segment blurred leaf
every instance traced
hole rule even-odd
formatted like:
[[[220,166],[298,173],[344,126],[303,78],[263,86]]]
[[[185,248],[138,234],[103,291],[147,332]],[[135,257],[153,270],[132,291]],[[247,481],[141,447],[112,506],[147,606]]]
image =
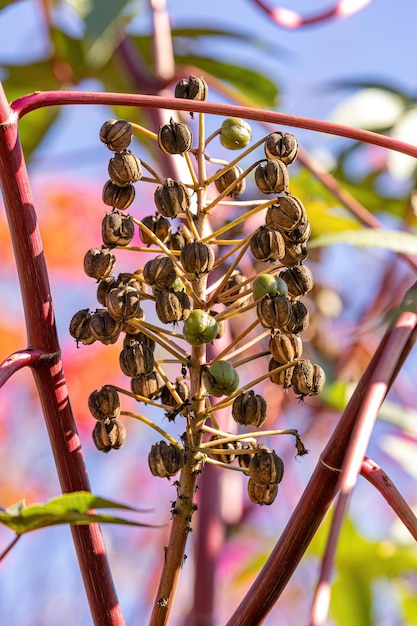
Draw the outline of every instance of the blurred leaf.
[[[394,125],[404,110],[404,101],[396,94],[391,93],[375,88],[366,88],[346,99],[334,110],[331,116],[331,120],[337,123],[373,130],[384,128],[389,128]]]
[[[324,247],[340,243],[360,247],[380,248],[394,252],[407,254],[417,256],[417,236],[405,232],[380,229],[363,228],[356,230],[351,230],[322,235],[311,240],[310,245],[311,248]]]
[[[372,613],[372,595],[370,581],[366,574],[366,570],[362,573],[356,569],[350,570],[347,567],[343,572],[337,576],[332,589],[331,614],[339,626],[350,626],[354,624],[357,626],[373,626]]]
[[[62,495],[51,500],[43,505],[37,504],[26,507],[24,501],[17,502],[4,510],[0,510],[0,523],[20,534],[54,525],[69,523],[80,525],[94,522],[119,524],[135,526],[152,526],[147,524],[132,521],[106,514],[87,513],[92,509],[113,508],[138,512],[139,510],[129,506],[95,496],[89,492],[81,491]]]

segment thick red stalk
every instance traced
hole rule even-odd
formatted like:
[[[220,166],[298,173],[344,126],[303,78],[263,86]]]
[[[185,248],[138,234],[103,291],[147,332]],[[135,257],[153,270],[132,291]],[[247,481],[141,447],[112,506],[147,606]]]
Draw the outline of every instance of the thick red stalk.
[[[63,492],[83,490],[91,491],[80,443],[69,400],[62,364],[58,339],[56,331],[53,306],[43,248],[26,168],[18,134],[18,118],[8,104],[0,84],[0,180],[20,284],[27,331],[28,355],[40,355],[36,359],[32,356],[27,360],[32,370],[43,410],[61,486]],[[94,623],[98,626],[122,626],[124,622],[115,592],[100,530],[97,524],[86,526],[75,526],[71,528],[75,546]]]

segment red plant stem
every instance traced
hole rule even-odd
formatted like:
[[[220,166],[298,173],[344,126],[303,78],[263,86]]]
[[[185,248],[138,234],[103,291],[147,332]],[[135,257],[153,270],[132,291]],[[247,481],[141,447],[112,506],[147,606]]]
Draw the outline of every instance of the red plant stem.
[[[326,623],[330,602],[330,586],[333,563],[339,537],[350,495],[356,482],[378,413],[392,381],[398,359],[402,353],[410,336],[417,324],[417,315],[408,311],[401,314],[397,321],[386,345],[385,353],[376,366],[359,409],[343,463],[339,487],[340,491],[334,511],[315,595],[312,606],[310,620],[310,626],[322,626]]]
[[[417,518],[406,501],[387,474],[370,458],[365,457],[362,462],[360,475],[370,482],[381,494],[404,524],[417,542]]]
[[[132,94],[92,92],[57,91],[45,91],[23,96],[12,103],[11,108],[20,118],[28,113],[41,107],[66,105],[71,104],[88,104],[119,105],[149,108],[159,108],[195,112],[200,112],[222,116],[235,116],[262,122],[267,122],[305,129],[349,138],[355,140],[376,145],[412,156],[417,158],[417,147],[407,143],[380,134],[343,125],[299,116],[241,106],[208,102],[201,102],[155,96]]]
[[[252,0],[260,8],[279,26],[286,29],[296,29],[324,22],[333,19],[343,19],[359,11],[372,2],[371,0],[340,0],[332,7],[326,10],[304,18],[301,14],[283,7],[270,8],[263,0]]]
[[[67,492],[90,489],[81,447],[69,400],[56,330],[52,300],[41,238],[23,154],[19,140],[16,115],[10,108],[0,84],[0,179],[21,289],[27,331],[28,353],[32,350],[40,356],[36,363],[34,356],[27,362],[31,364],[50,439],[62,491]],[[101,626],[123,626],[124,622],[113,584],[101,533],[97,523],[86,526],[72,526],[71,530],[94,623]]]
[[[26,366],[35,367],[39,361],[43,354],[43,352],[38,350],[22,350],[15,352],[5,359],[0,365],[0,388],[4,385],[7,380],[16,372]]]
[[[408,329],[408,342],[394,356],[390,339],[395,331],[395,326],[388,328],[326,446],[297,506],[269,558],[245,597],[228,622],[226,626],[251,626],[261,623],[270,611],[291,577],[320,524],[338,490],[339,478],[347,449],[370,384],[380,363],[384,363],[386,359],[394,360],[393,374],[388,383],[387,388],[391,386],[400,365],[406,357],[414,342],[414,328]]]

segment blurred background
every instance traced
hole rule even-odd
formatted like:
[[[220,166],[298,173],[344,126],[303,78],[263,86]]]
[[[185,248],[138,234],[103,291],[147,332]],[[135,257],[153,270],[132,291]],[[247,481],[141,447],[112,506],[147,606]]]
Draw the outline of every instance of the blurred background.
[[[171,95],[177,80],[192,73],[205,77],[209,87],[209,100],[249,105],[385,132],[410,143],[417,143],[415,2],[406,0],[394,6],[389,0],[365,3],[362,10],[296,28],[286,28],[253,0],[203,3],[142,1],[105,3],[76,1],[24,0],[0,3],[0,75],[9,101],[36,90],[66,89]],[[365,368],[392,314],[415,279],[409,267],[385,246],[361,247],[344,243],[344,232],[363,229],[358,220],[326,188],[316,174],[324,170],[390,230],[416,232],[415,163],[408,157],[333,136],[295,130],[307,158],[292,167],[290,189],[305,204],[312,227],[312,247],[307,263],[315,278],[315,287],[306,300],[312,321],[304,337],[306,355],[324,367],[328,381],[323,395],[299,403],[293,394],[271,384],[259,386],[268,403],[267,428],[298,428],[310,455],[296,460],[291,438],[265,441],[284,458],[287,472],[274,505],[260,508],[248,502],[244,481],[238,473],[222,471],[216,494],[221,531],[216,563],[216,605],[213,625],[223,626],[247,590],[286,523],[351,392]],[[156,132],[165,114],[117,107],[75,106],[34,111],[22,120],[20,130],[43,237],[71,401],[84,450],[93,493],[151,511],[139,517],[145,522],[166,525],[161,529],[102,527],[127,625],[147,623],[167,539],[174,486],[150,475],[146,454],[159,436],[136,421],[127,422],[128,438],[125,447],[105,455],[96,450],[91,438],[94,421],[86,406],[90,392],[109,382],[129,389],[129,380],[118,370],[119,345],[76,346],[67,329],[77,310],[97,307],[96,283],[83,273],[83,256],[89,248],[101,245],[101,222],[106,208],[101,199],[110,154],[99,140],[99,128],[109,117],[127,118]],[[380,495],[361,479],[354,493],[338,551],[330,625],[417,625],[416,569],[417,551]],[[0,623],[15,626],[89,626],[91,621],[68,527],[37,531],[24,536],[0,565]],[[0,392],[0,506],[5,507],[25,498],[28,503],[44,502],[61,492],[30,371],[21,370]],[[413,351],[383,408],[367,452],[394,480],[411,505],[415,505],[417,397],[415,355]],[[0,209],[0,359],[25,346],[24,318],[5,214]],[[288,626],[306,624],[326,531],[323,527],[267,623]],[[191,624],[194,545],[190,539],[172,626]],[[138,218],[153,214],[153,185],[139,183],[132,212]],[[301,16],[319,15],[333,5],[330,1],[295,0],[284,7]],[[170,165],[160,162],[152,144],[136,138],[131,149],[168,177]],[[161,411],[140,405],[139,410],[178,438],[184,428],[179,421],[169,424]],[[143,266],[148,256],[121,250],[117,255],[119,272]],[[0,527],[0,551],[13,539],[9,530]],[[252,123],[254,142],[272,130]],[[212,156],[231,157],[213,140]],[[207,135],[219,126],[219,118],[207,118]],[[314,240],[327,235],[329,245],[314,247]],[[253,197],[255,186],[249,180],[245,198]],[[214,224],[220,226],[224,217],[215,213]],[[245,226],[255,230],[261,217]],[[183,119],[198,129],[187,113]],[[242,381],[253,374],[242,370]],[[256,366],[262,374],[266,361]]]

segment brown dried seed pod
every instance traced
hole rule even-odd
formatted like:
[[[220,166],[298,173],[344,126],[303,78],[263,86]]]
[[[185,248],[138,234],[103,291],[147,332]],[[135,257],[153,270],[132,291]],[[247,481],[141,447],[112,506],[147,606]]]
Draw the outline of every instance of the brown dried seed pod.
[[[301,357],[303,347],[301,338],[295,334],[286,334],[279,331],[272,334],[269,343],[269,349],[273,358],[278,362],[283,364],[292,361]]]
[[[119,420],[105,420],[103,421],[98,421],[95,426],[92,434],[94,443],[97,449],[106,453],[112,449],[119,449],[125,444],[126,438],[126,427]]]
[[[143,313],[140,308],[140,301],[137,290],[135,288],[127,286],[121,286],[110,290],[106,297],[106,306],[110,314],[115,320],[124,321],[136,317],[140,318],[142,313]]]
[[[121,187],[123,187],[136,182],[142,178],[142,168],[140,159],[129,150],[125,150],[125,151],[117,153],[114,156],[109,162],[108,171],[109,176],[113,183]]]
[[[169,240],[172,228],[170,223],[168,219],[158,214],[152,216],[147,216],[141,220],[144,225],[152,231],[155,236],[159,238],[162,243],[167,243]],[[153,242],[151,238],[145,231],[142,227],[139,227],[139,231],[140,237],[143,243],[150,246]]]
[[[285,253],[285,244],[281,234],[279,231],[261,225],[253,234],[250,240],[250,248],[253,255],[256,259],[263,261],[273,261],[281,259]]]
[[[69,329],[70,334],[76,341],[78,345],[78,341],[79,342],[85,345],[90,345],[96,341],[96,338],[93,334],[90,327],[91,315],[89,309],[83,309],[74,314],[70,322]]]
[[[286,166],[283,162],[277,159],[272,159],[258,165],[255,170],[255,182],[258,188],[262,193],[266,194],[286,192],[288,190],[289,182],[289,178]]]
[[[241,425],[252,425],[258,428],[266,421],[266,409],[267,407],[265,399],[259,394],[255,394],[253,390],[252,390],[239,394],[235,399],[232,406],[232,415],[234,420]]]
[[[173,386],[176,392],[182,401],[182,403],[187,402],[190,398],[190,389],[188,384],[184,381],[180,380],[176,380]],[[178,403],[172,394],[169,387],[166,385],[164,385],[161,390],[161,400],[162,404],[173,407],[174,408],[178,407]]]
[[[130,145],[133,134],[133,130],[132,126],[128,121],[111,119],[107,121],[101,126],[99,134],[100,140],[112,151],[117,152],[121,152],[127,148]]]
[[[247,489],[249,498],[253,503],[261,505],[268,505],[272,504],[276,497],[278,493],[278,484],[263,485],[259,485],[254,482],[250,477],[249,479]]]
[[[141,331],[134,333],[126,333],[123,342],[123,346],[130,346],[142,343],[151,349],[152,353],[155,349],[156,345],[155,341],[146,335]]]
[[[176,292],[171,289],[165,289],[160,291],[156,297],[156,303],[155,307],[156,313],[160,321],[165,324],[172,323],[177,323],[186,319],[190,315],[191,309],[191,303],[186,293],[180,291]]]
[[[142,374],[136,377],[131,379],[131,387],[132,393],[136,394],[149,399],[155,399],[159,397],[161,393],[160,384],[157,373],[156,371],[153,371],[148,374]]]
[[[184,452],[175,445],[162,441],[153,445],[152,446],[148,458],[149,467],[152,475],[160,477],[167,477],[174,476],[184,466]]]
[[[226,292],[230,292],[225,294],[225,301],[230,304],[238,300],[243,292],[248,288],[244,285],[242,283],[246,282],[246,278],[239,269],[235,269],[231,274],[224,286],[222,291],[222,295]]]
[[[163,255],[159,255],[145,263],[143,270],[143,277],[147,284],[154,286],[158,290],[162,290],[168,288],[173,284],[177,277],[174,264],[170,257]]]
[[[114,344],[117,340],[121,332],[122,328],[121,323],[112,318],[108,311],[105,309],[97,309],[95,313],[91,315],[90,325],[91,331],[97,340],[106,345]]]
[[[323,370],[319,365],[315,364],[308,360],[304,360],[296,364],[293,371],[291,383],[295,393],[301,397],[317,395],[322,391],[326,380],[325,374]]]
[[[205,243],[197,241],[192,241],[194,242],[186,244],[182,250],[181,249],[180,259],[184,269],[187,273],[194,274],[197,278],[211,271],[214,265],[215,259],[215,255],[211,246]]]
[[[285,248],[285,254],[280,260],[283,265],[287,267],[293,267],[299,264],[307,258],[309,250],[307,243],[297,244],[289,244],[287,241]]]
[[[153,352],[148,346],[143,343],[139,343],[132,345],[124,346],[119,356],[119,361],[120,367],[123,373],[130,378],[134,378],[142,374],[149,374],[154,368],[155,363],[154,359]]]
[[[88,407],[93,417],[98,420],[112,419],[118,417],[121,409],[120,404],[120,399],[117,391],[113,385],[104,385],[101,389],[93,391],[88,398]]]
[[[178,98],[189,99],[199,101],[206,101],[208,94],[208,89],[207,84],[203,78],[199,78],[191,74],[188,79],[183,79],[179,81],[175,87],[175,97]]]
[[[280,277],[284,280],[288,287],[288,292],[290,296],[296,298],[304,295],[314,287],[314,280],[310,269],[304,265],[301,264],[281,272]]]
[[[238,449],[242,449],[241,443],[238,441],[234,442],[231,442],[219,444],[215,446],[218,449],[228,451],[228,453],[210,453],[211,457],[216,460],[226,464],[231,464],[235,460],[236,456],[233,452]],[[224,437],[220,435],[213,435],[210,437],[210,441],[215,441]],[[208,447],[207,451],[211,450]]]
[[[274,158],[278,159],[287,165],[291,164],[297,156],[298,152],[298,142],[294,135],[290,133],[280,132],[274,132],[267,137],[264,146],[265,154],[268,159],[272,159]]]
[[[131,184],[122,187],[115,184],[110,180],[108,180],[103,187],[102,198],[103,202],[110,207],[125,211],[132,203],[135,197],[135,187]]]
[[[284,464],[281,458],[274,451],[270,452],[263,450],[259,452],[251,459],[248,470],[250,478],[258,485],[262,485],[279,484],[283,478],[284,472]]]
[[[108,292],[112,289],[118,286],[118,280],[113,276],[109,276],[100,281],[97,287],[96,297],[99,303],[103,306],[105,306],[105,299]]]
[[[298,334],[304,332],[307,328],[309,324],[309,313],[306,307],[303,302],[298,300],[291,303],[292,309],[292,316],[288,323],[285,326],[284,331],[289,333]]]
[[[159,128],[158,135],[158,144],[161,150],[166,154],[182,154],[185,152],[189,151],[192,145],[192,132],[190,127],[184,122],[176,122],[171,118],[169,123]]]
[[[300,200],[288,193],[277,197],[276,202],[268,208],[266,216],[266,222],[273,228],[283,231],[289,232],[297,228],[308,221],[306,210]]]
[[[114,269],[116,264],[116,257],[110,248],[103,247],[101,248],[92,248],[85,253],[84,262],[84,270],[87,276],[100,280],[110,275]]]
[[[280,386],[283,386],[285,389],[291,387],[292,374],[295,367],[288,367],[283,370],[275,372],[270,375],[271,382]],[[287,363],[281,363],[277,361],[273,358],[271,358],[269,363],[268,370],[270,372],[277,368],[281,367]]]
[[[238,460],[239,466],[245,469],[249,468],[250,461],[258,450],[264,450],[270,452],[269,448],[263,444],[258,444],[254,446],[250,444],[243,444],[241,447],[248,451],[246,454],[242,454],[238,455]]]
[[[306,243],[309,239],[311,235],[311,223],[307,220],[301,222],[299,226],[295,229],[291,231],[280,230],[286,244],[294,245],[295,244],[301,244]]]
[[[157,187],[154,194],[154,199],[155,205],[159,213],[166,218],[173,218],[182,213],[186,212],[191,207],[191,197],[186,185],[181,182],[177,182],[170,178],[168,178],[163,185]]]
[[[280,329],[285,327],[291,319],[293,313],[291,303],[285,296],[279,294],[273,297],[271,297],[267,294],[260,299],[257,304],[257,315],[261,325],[265,328],[269,328]]]
[[[238,195],[243,194],[246,188],[246,182],[245,178],[241,179],[238,183],[236,183],[237,179],[242,175],[243,171],[239,166],[233,166],[215,180],[214,183],[218,193],[222,193],[231,185],[233,185],[232,189],[228,192],[228,196],[233,197]],[[223,170],[219,170],[215,173],[217,173]]]
[[[134,235],[134,224],[131,216],[123,215],[118,210],[106,214],[102,221],[102,237],[104,245],[109,247],[116,246],[125,246],[130,243]]]

